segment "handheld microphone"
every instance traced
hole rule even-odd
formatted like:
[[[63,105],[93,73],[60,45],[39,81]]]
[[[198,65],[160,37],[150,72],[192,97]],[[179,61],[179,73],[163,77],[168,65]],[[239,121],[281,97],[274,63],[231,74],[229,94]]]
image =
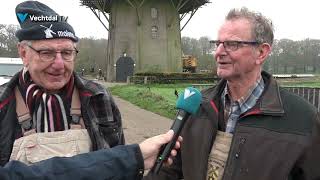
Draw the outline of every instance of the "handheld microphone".
[[[186,121],[189,117],[192,114],[196,114],[199,108],[201,101],[202,97],[200,91],[192,87],[189,87],[184,90],[184,92],[179,94],[178,99],[176,105],[176,107],[178,110],[176,117],[173,124],[170,129],[174,130],[174,135],[172,140],[168,143],[162,146],[157,160],[153,170],[156,174],[158,174],[161,167],[162,167],[163,163],[168,157],[170,154],[172,149],[173,149],[182,129]]]

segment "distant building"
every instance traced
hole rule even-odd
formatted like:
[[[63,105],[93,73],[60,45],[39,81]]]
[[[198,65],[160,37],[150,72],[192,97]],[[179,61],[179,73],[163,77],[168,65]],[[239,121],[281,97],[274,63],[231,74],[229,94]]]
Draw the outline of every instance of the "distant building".
[[[0,85],[1,85],[9,81],[14,74],[15,74],[23,68],[23,63],[21,58],[16,58],[0,57]]]

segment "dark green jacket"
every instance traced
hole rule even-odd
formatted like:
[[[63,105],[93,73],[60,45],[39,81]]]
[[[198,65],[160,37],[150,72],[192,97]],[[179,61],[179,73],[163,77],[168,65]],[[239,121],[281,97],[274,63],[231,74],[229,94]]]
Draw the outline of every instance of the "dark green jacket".
[[[239,120],[236,125],[231,147],[223,176],[223,180],[276,180],[299,179],[316,179],[320,178],[320,122],[315,108],[302,98],[295,95],[279,87],[276,81],[268,74],[264,72],[262,74],[265,84],[265,88],[262,96],[253,108],[241,115]],[[203,98],[201,106],[198,114],[187,121],[183,129],[182,135],[184,139],[180,152],[174,162],[174,165],[169,168],[163,168],[158,176],[151,173],[144,179],[165,180],[175,180],[184,178],[186,180],[203,180],[206,178],[208,158],[218,129],[225,130],[225,126],[223,108],[221,101],[221,95],[227,81],[221,80],[217,86],[202,91]]]

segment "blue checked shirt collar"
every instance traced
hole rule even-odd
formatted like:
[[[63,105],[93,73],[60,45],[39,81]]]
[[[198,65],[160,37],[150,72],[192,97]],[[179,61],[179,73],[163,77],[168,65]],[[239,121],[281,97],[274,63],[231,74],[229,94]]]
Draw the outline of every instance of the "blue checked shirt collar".
[[[260,77],[256,82],[249,90],[247,94],[238,100],[236,101],[232,101],[228,91],[228,85],[227,83],[225,87],[222,96],[222,101],[224,105],[224,113],[226,121],[227,121],[226,132],[233,133],[236,123],[238,120],[240,115],[246,112],[254,106],[261,95],[264,89],[264,82],[262,78]]]

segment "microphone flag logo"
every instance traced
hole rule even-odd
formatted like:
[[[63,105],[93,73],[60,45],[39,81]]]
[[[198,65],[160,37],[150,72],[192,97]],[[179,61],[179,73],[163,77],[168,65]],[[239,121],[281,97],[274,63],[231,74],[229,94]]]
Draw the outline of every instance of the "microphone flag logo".
[[[187,88],[186,90],[185,88],[184,95],[184,99],[186,99],[190,97],[196,93],[193,91],[189,91],[191,90]]]

